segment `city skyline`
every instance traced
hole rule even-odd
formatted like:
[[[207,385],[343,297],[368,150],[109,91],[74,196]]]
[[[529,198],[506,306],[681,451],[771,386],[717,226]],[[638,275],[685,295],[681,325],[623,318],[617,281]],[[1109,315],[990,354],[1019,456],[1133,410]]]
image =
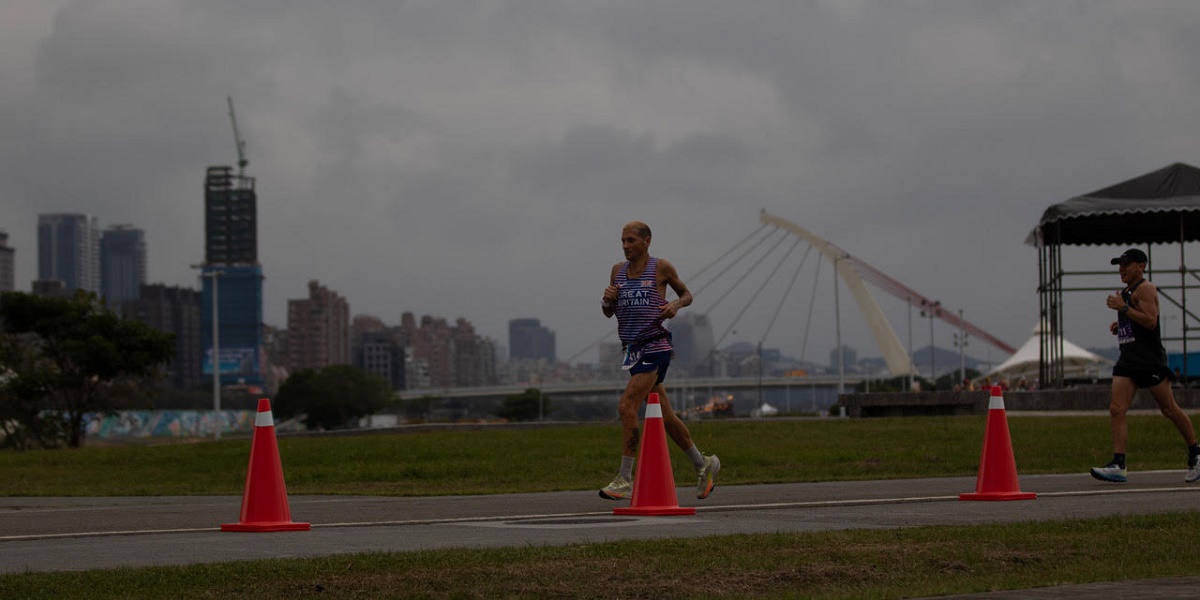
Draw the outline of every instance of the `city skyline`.
[[[684,330],[688,345],[692,343],[692,331],[698,323],[703,325],[703,332],[702,339],[707,341],[701,342],[700,350],[684,347],[680,347],[681,357],[687,358],[693,353],[698,351],[702,353],[709,351],[716,347],[713,341],[712,331],[708,316],[704,314],[697,314],[693,312],[686,312],[676,319],[676,333],[678,334],[680,330]],[[517,329],[534,329],[540,331],[538,335],[546,338],[552,349],[554,345],[555,331],[540,323],[538,318],[522,317],[507,320],[507,337],[503,338],[511,343],[512,337]],[[138,234],[133,238],[124,241],[127,245],[136,239],[140,245],[138,249],[141,255],[141,268],[144,272],[144,266],[146,250],[141,240],[145,233],[142,229],[126,224],[110,225],[100,233],[100,239],[102,243],[105,236],[111,233]],[[595,357],[599,356],[602,363],[604,350],[600,348],[601,342],[597,343],[584,347],[584,352],[572,362],[583,363],[591,362]],[[930,344],[921,345],[919,341],[910,347],[914,357],[914,364],[922,367],[930,363],[921,363],[919,357],[923,354],[928,361]],[[986,358],[980,358],[970,353],[966,353],[966,360],[972,364],[978,363],[985,365],[999,363],[1004,357],[995,358],[989,353]],[[957,332],[952,335],[952,343],[936,345],[939,355],[951,355],[958,356],[958,350],[946,350],[950,346],[957,347]],[[100,232],[100,216],[65,213],[70,216],[84,216],[86,220]],[[874,347],[868,344],[863,353],[862,360],[871,361],[878,359],[877,353],[873,352]],[[719,348],[725,350],[734,350],[740,346],[749,346],[749,342],[741,341],[730,341]],[[788,353],[781,348],[773,347],[768,347],[763,350],[769,350],[790,359],[796,359],[796,356]],[[373,318],[384,318],[377,315],[368,313],[355,312],[346,314],[348,323],[349,316]],[[340,302],[347,304],[346,299],[339,297],[336,290],[330,290],[320,285],[323,294],[331,294],[335,297],[338,297]],[[251,256],[256,254],[256,249],[248,245],[243,252],[248,253],[244,256]],[[313,292],[313,286],[318,284],[316,280],[309,280],[308,285],[310,296]],[[349,363],[349,348],[339,356]],[[423,316],[438,319],[445,319],[446,315],[425,315]],[[284,301],[289,305],[303,300],[292,298]],[[277,364],[287,364],[295,361],[287,359],[277,361]],[[57,214],[47,216],[54,217],[56,223],[64,214]],[[857,353],[859,349],[848,343],[847,348]],[[816,365],[824,364],[817,361],[798,359]],[[825,366],[832,367],[836,365],[833,358],[830,358],[830,364]],[[849,364],[854,364],[856,360],[848,358]],[[830,357],[835,355],[836,350],[830,350]],[[155,283],[151,285],[161,287],[162,283]],[[1103,351],[1103,347],[1091,349]],[[286,331],[290,327],[283,327],[282,330]],[[186,285],[181,288],[191,290]],[[943,368],[938,371],[943,372],[948,369]],[[228,169],[228,167],[217,167],[221,169]],[[403,311],[408,314],[412,311]],[[466,317],[457,317],[461,320]],[[103,267],[103,259],[100,263]],[[101,281],[101,287],[105,287]],[[195,290],[198,294],[201,290]],[[401,322],[398,317],[397,323]],[[124,300],[117,300],[118,303]],[[269,326],[269,323],[262,323]],[[543,344],[548,342],[542,341]]]
[[[286,302],[316,278],[347,298],[356,311],[395,320],[403,311],[468,318],[484,336],[504,340],[508,320],[532,315],[556,332],[559,358],[567,359],[615,331],[595,306],[619,252],[618,234],[626,221],[645,220],[655,231],[651,254],[671,259],[687,284],[701,288],[700,271],[757,227],[760,208],[801,225],[1015,346],[1038,324],[1037,252],[1024,241],[1046,207],[1177,162],[1200,164],[1192,145],[1200,126],[1183,118],[1200,85],[1192,64],[1200,6],[1156,1],[1073,4],[968,0],[954,3],[768,2],[561,3],[538,0],[476,4],[387,4],[372,0],[348,0],[335,8],[270,0],[252,7],[223,3],[192,6],[13,0],[0,20],[0,105],[11,118],[0,124],[0,220],[15,251],[17,290],[36,278],[36,215],[78,210],[146,228],[148,281],[196,287],[204,235],[196,191],[205,166],[238,163],[227,98],[234,97],[249,172],[259,179],[258,259],[263,268],[264,322],[279,327],[286,323]],[[705,289],[688,310],[709,317],[715,337],[779,347],[789,354],[823,358],[836,343],[829,264],[819,275],[803,274],[774,324],[767,327],[783,294],[765,295],[732,327],[745,302],[711,306],[724,290]],[[1082,347],[1113,347],[1102,292],[1069,296],[1064,333]],[[880,306],[905,346],[951,345],[955,331],[881,297]],[[1063,258],[1068,269],[1105,271],[1121,247],[1070,247]],[[867,356],[877,352],[843,294],[841,338]],[[1172,273],[1175,249],[1154,248],[1157,273]],[[1120,287],[1115,272],[1094,281],[1097,290]],[[1183,322],[1177,311],[1164,313],[1164,327],[1179,330]],[[975,340],[968,350],[986,361],[989,350]]]

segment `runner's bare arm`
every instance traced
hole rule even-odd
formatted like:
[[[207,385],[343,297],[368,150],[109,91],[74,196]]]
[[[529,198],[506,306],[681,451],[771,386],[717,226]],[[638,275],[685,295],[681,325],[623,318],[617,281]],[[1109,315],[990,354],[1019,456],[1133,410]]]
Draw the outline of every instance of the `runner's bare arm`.
[[[1138,286],[1133,292],[1126,316],[1143,327],[1153,330],[1157,327],[1159,315],[1159,307],[1157,289],[1151,282],[1147,281]]]
[[[602,296],[602,303],[601,301],[602,312],[606,318],[611,318],[615,313],[615,306],[619,291],[615,283],[615,278],[622,263],[617,263],[611,268],[609,284],[606,288]]]
[[[663,319],[673,318],[681,308],[691,305],[693,301],[692,294],[680,278],[673,264],[665,259],[659,259],[656,276],[659,282],[659,293],[665,298],[665,289],[668,285],[677,295],[676,300],[668,302],[663,306],[660,314]]]

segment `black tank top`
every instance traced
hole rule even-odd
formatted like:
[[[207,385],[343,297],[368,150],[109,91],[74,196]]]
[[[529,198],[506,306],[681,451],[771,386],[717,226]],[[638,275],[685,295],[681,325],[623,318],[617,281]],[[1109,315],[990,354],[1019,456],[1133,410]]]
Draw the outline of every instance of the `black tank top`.
[[[1155,329],[1148,329],[1129,318],[1126,313],[1119,312],[1117,333],[1120,351],[1120,355],[1117,366],[1139,369],[1162,367],[1167,365],[1166,351],[1161,341],[1160,331],[1157,321]],[[1130,302],[1133,292],[1145,279],[1130,287],[1119,292],[1126,304]]]

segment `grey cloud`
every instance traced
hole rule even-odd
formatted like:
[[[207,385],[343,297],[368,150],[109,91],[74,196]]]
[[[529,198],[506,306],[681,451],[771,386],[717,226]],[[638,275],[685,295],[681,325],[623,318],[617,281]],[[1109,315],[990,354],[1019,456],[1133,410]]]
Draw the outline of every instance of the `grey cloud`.
[[[636,134],[610,127],[579,127],[568,132],[559,143],[544,146],[514,167],[516,180],[527,184],[532,191],[568,200],[603,202],[616,206],[665,201],[700,205],[731,200],[736,196],[738,173],[745,168],[750,158],[748,149],[730,136],[705,133],[693,134],[677,141],[661,144],[650,134]]]
[[[713,0],[679,2],[514,0],[487,3],[348,1],[190,1],[162,4],[117,0],[59,1],[52,21],[17,1],[33,35],[0,35],[0,68],[10,83],[0,90],[0,221],[18,252],[18,286],[27,287],[36,270],[33,230],[37,212],[81,210],[148,229],[152,280],[195,285],[189,265],[201,256],[203,169],[236,161],[224,96],[234,95],[259,190],[268,321],[281,326],[287,298],[301,296],[307,279],[319,279],[349,299],[353,310],[395,320],[404,309],[472,319],[482,332],[504,341],[507,318],[537,315],[556,329],[564,353],[601,335],[611,324],[577,308],[592,305],[607,268],[618,258],[619,225],[638,217],[656,227],[655,250],[692,273],[756,227],[759,208],[793,220],[1016,343],[1023,341],[1036,315],[1034,252],[1021,242],[1047,205],[1177,161],[1191,162],[1197,127],[1186,117],[1197,94],[1198,8],[1185,2],[732,2]],[[1109,344],[1087,324],[1106,317],[1102,310],[1080,308],[1077,344]],[[809,357],[827,355],[829,331],[810,340]],[[906,311],[881,299],[896,328],[905,328]],[[852,343],[872,355],[870,340],[848,323]],[[792,322],[779,325],[788,344],[796,344]],[[918,257],[938,257],[934,269]]]

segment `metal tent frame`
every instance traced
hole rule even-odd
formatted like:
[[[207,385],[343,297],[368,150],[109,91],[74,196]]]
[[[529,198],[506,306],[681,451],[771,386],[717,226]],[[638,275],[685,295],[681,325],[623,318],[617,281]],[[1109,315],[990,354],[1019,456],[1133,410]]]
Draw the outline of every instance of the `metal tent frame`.
[[[1200,318],[1188,308],[1188,291],[1200,288],[1200,276],[1186,265],[1185,246],[1188,241],[1200,241],[1200,169],[1183,163],[1176,163],[1167,167],[1049,207],[1026,242],[1037,247],[1039,260],[1039,314],[1044,324],[1041,337],[1039,375],[1044,388],[1064,388],[1063,339],[1064,292],[1095,291],[1110,288],[1074,287],[1068,285],[1068,277],[1112,274],[1108,271],[1067,271],[1063,268],[1062,245],[1147,245],[1148,272],[1153,273],[1152,244],[1179,246],[1179,284],[1155,281],[1162,299],[1180,309],[1182,328],[1178,335],[1162,335],[1163,341],[1181,341],[1183,348],[1183,372],[1188,373],[1187,357],[1189,340],[1200,339]]]

